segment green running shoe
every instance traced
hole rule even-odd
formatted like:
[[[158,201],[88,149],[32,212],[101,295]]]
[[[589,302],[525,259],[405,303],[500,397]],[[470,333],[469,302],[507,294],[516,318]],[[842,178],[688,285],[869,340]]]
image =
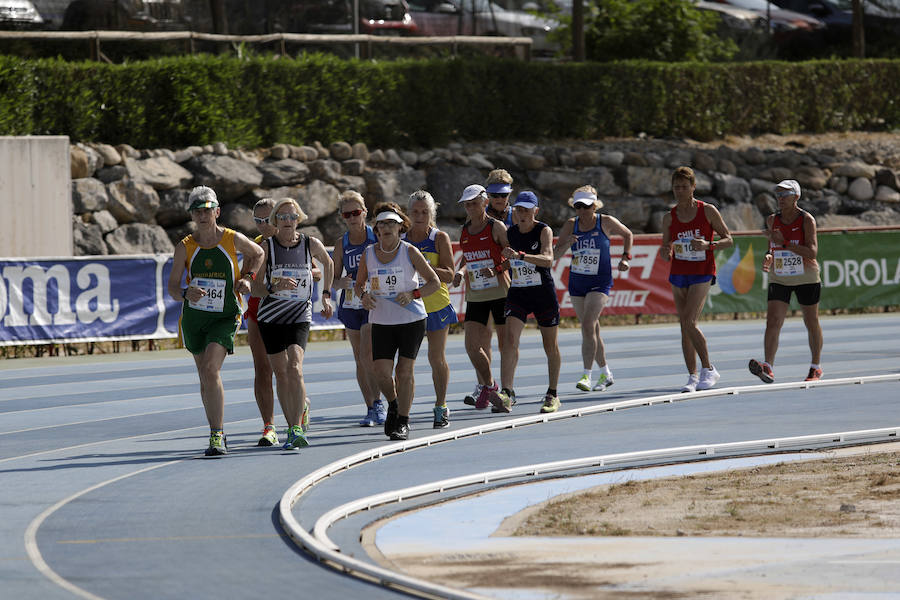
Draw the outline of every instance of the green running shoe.
[[[291,450],[303,447],[307,447],[309,444],[301,427],[299,426],[290,426],[287,431],[287,440],[283,446],[282,446],[284,450]]]
[[[204,454],[207,457],[219,457],[227,454],[227,439],[223,432],[210,433],[209,445]]]
[[[271,424],[266,425],[258,442],[257,447],[271,447],[279,444],[279,439],[275,427]]]
[[[303,433],[307,432],[309,428],[310,414],[311,402],[308,396],[305,400],[303,411],[301,417],[301,426]]]
[[[603,391],[607,388],[613,385],[614,381],[612,375],[608,375],[604,373],[601,373],[597,381],[593,387],[593,391]]]
[[[587,374],[584,374],[579,380],[576,384],[576,389],[583,391],[591,391],[592,386],[591,379]]]
[[[541,413],[550,413],[557,412],[560,406],[560,402],[559,398],[555,396],[551,396],[549,395],[545,395],[543,404],[540,410]]]

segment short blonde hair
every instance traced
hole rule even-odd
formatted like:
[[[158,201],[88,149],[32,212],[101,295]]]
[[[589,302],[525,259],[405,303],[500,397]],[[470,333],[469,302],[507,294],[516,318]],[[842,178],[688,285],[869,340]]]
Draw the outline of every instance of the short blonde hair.
[[[269,197],[258,200],[255,204],[253,208],[253,212],[260,208],[269,208],[270,210],[275,206],[275,201],[272,197]]]
[[[354,190],[347,190],[342,192],[339,199],[339,211],[343,211],[345,204],[352,203],[358,203],[365,213],[366,211],[366,204],[362,195],[358,192]]]
[[[281,207],[290,204],[294,207],[295,211],[299,216],[297,223],[299,224],[306,221],[307,217],[306,213],[302,209],[297,202],[297,201],[291,198],[280,198],[275,200],[274,206],[268,220],[270,225],[277,226],[277,214]]]
[[[594,203],[594,207],[595,211],[601,209],[604,203],[597,196],[597,190],[593,186],[589,185],[584,185],[574,190],[572,196],[568,199],[568,203],[570,207],[574,207],[574,195],[581,193],[592,194],[595,198]]]
[[[511,185],[513,182],[512,176],[504,169],[495,169],[489,173],[485,181],[485,186],[492,184],[502,183]]]

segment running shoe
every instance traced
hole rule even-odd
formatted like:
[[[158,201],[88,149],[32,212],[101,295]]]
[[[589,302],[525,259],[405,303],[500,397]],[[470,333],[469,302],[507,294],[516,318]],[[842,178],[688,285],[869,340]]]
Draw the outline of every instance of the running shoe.
[[[593,387],[593,391],[605,391],[606,389],[614,384],[614,380],[611,374],[609,375],[601,373],[597,381]]]
[[[760,378],[763,382],[768,384],[774,382],[774,373],[772,367],[766,363],[758,361],[752,358],[749,362],[749,371],[754,375]]]
[[[713,365],[709,369],[701,368],[699,380],[696,386],[697,391],[709,389],[715,386],[715,385],[721,377]]]
[[[587,392],[591,391],[592,385],[591,378],[585,373],[579,380],[576,384],[576,389]]]
[[[301,428],[304,433],[308,432],[309,427],[311,402],[309,398],[306,398],[303,410],[301,417]]]
[[[434,416],[433,427],[435,429],[445,428],[449,426],[449,419],[450,413],[449,408],[446,406],[435,406],[433,409]]]
[[[482,386],[481,392],[476,400],[475,407],[478,410],[482,410],[487,408],[491,404],[497,405],[498,391],[498,386],[495,380],[491,386]]]
[[[385,435],[391,436],[393,431],[396,429],[399,413],[398,412],[398,402],[395,400],[389,402],[385,419],[383,424],[384,426],[384,431]]]
[[[404,441],[408,439],[409,435],[409,427],[407,423],[398,423],[395,427],[389,434],[390,439],[396,441]]]
[[[515,404],[514,395],[510,395],[503,391],[498,392],[500,393],[495,393],[491,398],[492,412],[497,413],[507,413],[511,412],[511,408]]]
[[[203,454],[207,457],[215,457],[227,455],[227,440],[225,435],[221,431],[216,433],[210,433],[209,445]]]
[[[809,372],[804,381],[815,381],[820,380],[823,376],[823,369],[819,368],[810,367]]]
[[[290,450],[308,446],[309,444],[301,427],[299,426],[290,426],[287,431],[287,442],[281,447],[285,450]]]
[[[681,392],[684,393],[694,392],[697,390],[697,386],[699,379],[698,375],[694,374],[690,374],[687,383],[681,388]]]
[[[384,402],[380,398],[373,403],[373,407],[375,411],[375,425],[383,425],[387,417],[387,407]]]
[[[269,447],[280,444],[275,427],[270,424],[266,425],[258,442],[257,447]]]
[[[367,414],[363,419],[359,421],[359,425],[363,427],[372,427],[376,425],[377,417],[376,410],[374,406],[367,408]]]
[[[493,405],[491,407],[491,412],[494,413],[507,412],[505,413],[511,412],[511,408],[516,405],[517,401],[516,399],[516,395],[514,391],[510,391],[509,394],[505,394],[502,392],[499,393],[503,402],[504,408],[499,408]]]
[[[549,395],[545,395],[543,403],[540,410],[541,413],[550,413],[557,412],[560,406],[560,401],[557,396],[553,396]]]
[[[463,401],[465,405],[475,406],[478,399],[484,386],[480,384],[476,384],[474,390],[472,394],[466,395]]]

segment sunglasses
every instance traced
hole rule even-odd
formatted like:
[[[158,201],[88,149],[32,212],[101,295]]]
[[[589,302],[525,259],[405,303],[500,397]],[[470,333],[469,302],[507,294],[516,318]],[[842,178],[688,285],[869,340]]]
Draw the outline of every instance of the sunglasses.
[[[280,221],[297,220],[299,219],[299,214],[293,213],[281,213],[276,215],[276,219]]]
[[[268,223],[269,219],[268,217],[258,217],[254,216],[253,218],[256,224],[261,224]]]
[[[784,190],[786,191],[782,191],[776,192],[776,197],[781,198],[795,195],[793,191]]]
[[[348,219],[352,217],[358,216],[363,213],[362,209],[356,209],[354,210],[342,212],[342,214],[343,218]]]
[[[504,198],[508,197],[509,193],[490,193],[487,195],[491,198]]]

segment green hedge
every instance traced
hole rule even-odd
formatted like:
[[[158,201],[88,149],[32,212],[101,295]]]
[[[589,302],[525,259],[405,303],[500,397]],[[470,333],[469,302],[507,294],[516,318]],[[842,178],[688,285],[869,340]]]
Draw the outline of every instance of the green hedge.
[[[641,132],[656,136],[684,136],[707,140],[727,134],[785,133],[859,129],[892,129],[900,127],[900,60],[730,63],[726,64],[641,62],[566,64],[481,59],[368,62],[313,55],[295,59],[260,57],[245,59],[205,56],[168,58],[120,65],[0,57],[0,135],[67,134],[74,140],[127,143],[140,147],[177,147],[223,141],[232,146],[252,147],[280,142],[299,144],[314,141],[362,141],[377,147],[437,146],[452,140],[524,140],[629,136]]]

